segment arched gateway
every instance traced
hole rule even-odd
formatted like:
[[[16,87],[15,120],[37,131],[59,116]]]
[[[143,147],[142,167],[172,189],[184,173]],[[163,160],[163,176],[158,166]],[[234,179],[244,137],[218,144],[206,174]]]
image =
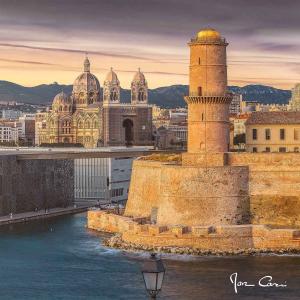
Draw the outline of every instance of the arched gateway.
[[[125,142],[126,146],[131,146],[133,143],[133,121],[130,119],[125,119],[123,122],[123,127],[125,130]]]

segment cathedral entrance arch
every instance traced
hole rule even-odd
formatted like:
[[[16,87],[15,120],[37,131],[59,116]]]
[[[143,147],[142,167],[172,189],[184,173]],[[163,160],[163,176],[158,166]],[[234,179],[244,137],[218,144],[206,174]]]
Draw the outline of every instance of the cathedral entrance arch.
[[[130,146],[133,145],[133,121],[130,119],[125,119],[123,122],[123,127],[125,130],[125,142],[126,146]]]

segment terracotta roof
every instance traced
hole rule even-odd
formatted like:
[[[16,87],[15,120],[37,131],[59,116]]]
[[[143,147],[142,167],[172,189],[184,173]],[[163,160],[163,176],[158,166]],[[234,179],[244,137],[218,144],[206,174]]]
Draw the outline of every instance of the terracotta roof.
[[[275,111],[277,112],[253,112],[245,124],[247,125],[260,124],[300,124],[300,111],[290,112],[284,112],[278,111],[280,112]]]

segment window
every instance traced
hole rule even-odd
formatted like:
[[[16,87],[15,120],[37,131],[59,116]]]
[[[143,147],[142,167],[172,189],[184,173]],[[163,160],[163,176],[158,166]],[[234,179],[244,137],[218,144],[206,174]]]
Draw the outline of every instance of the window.
[[[286,152],[286,147],[279,147],[279,152]]]
[[[123,190],[125,189],[121,188],[117,188],[119,189],[112,189],[111,194],[112,197],[118,197],[123,195]]]
[[[294,147],[294,152],[299,152],[299,147]]]
[[[280,139],[283,140],[285,139],[285,129],[280,129]]]
[[[257,140],[257,129],[252,129],[252,138],[253,140]]]
[[[256,153],[257,151],[257,147],[253,147],[253,153]]]
[[[270,140],[271,138],[271,130],[269,129],[265,129],[265,138],[266,140]]]
[[[295,128],[294,131],[294,140],[299,140],[300,136],[300,129],[299,128]]]
[[[198,87],[198,96],[202,96],[202,87]]]
[[[270,147],[266,147],[265,153],[266,152],[270,152]]]
[[[199,57],[198,62],[199,66],[201,63],[201,58]]]

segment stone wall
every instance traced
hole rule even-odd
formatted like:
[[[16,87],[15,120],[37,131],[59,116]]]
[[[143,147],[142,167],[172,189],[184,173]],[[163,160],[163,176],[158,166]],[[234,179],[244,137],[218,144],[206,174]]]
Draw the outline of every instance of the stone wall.
[[[131,177],[129,193],[128,197],[129,201],[127,201],[125,215],[127,216],[142,217],[146,217],[150,216],[152,207],[159,207],[159,201],[161,193],[160,189],[161,185],[161,162],[147,161],[137,160],[133,162],[133,167]]]
[[[187,247],[194,250],[211,251],[244,251],[249,249],[266,251],[269,250],[285,250],[300,249],[300,230],[294,229],[272,229],[264,225],[231,225],[209,226],[162,226],[150,224],[145,224],[139,220],[127,217],[111,214],[104,211],[88,211],[88,228],[95,230],[116,233],[120,233],[124,242],[134,244],[137,248],[152,247]]]
[[[125,215],[136,217],[149,217],[153,208],[158,208],[157,223],[163,225],[177,224],[194,225],[237,224],[249,223],[258,224],[266,224],[280,226],[300,226],[300,155],[296,153],[218,153],[205,156],[187,153],[182,155],[182,165],[138,160],[134,162],[128,202],[126,208]]]
[[[40,209],[44,208],[65,207],[73,204],[74,197],[74,171],[73,160],[17,160],[15,155],[4,155],[0,157],[0,215],[7,215],[11,213],[17,213],[36,210],[36,208]]]
[[[137,160],[134,164],[130,187],[129,198],[126,207],[125,215],[136,217],[149,217],[152,209],[158,208],[157,215],[157,223],[161,225],[177,225],[184,224],[188,226],[199,225],[232,224],[241,224],[249,222],[248,174],[248,167],[232,167],[228,166],[212,167],[206,169],[190,166],[181,166],[174,164],[165,164],[157,162],[141,161]]]
[[[251,223],[256,224],[267,224],[279,226],[300,226],[300,154],[296,153],[229,153],[228,160],[228,164],[233,166],[242,165],[249,165],[249,189],[250,205]]]

